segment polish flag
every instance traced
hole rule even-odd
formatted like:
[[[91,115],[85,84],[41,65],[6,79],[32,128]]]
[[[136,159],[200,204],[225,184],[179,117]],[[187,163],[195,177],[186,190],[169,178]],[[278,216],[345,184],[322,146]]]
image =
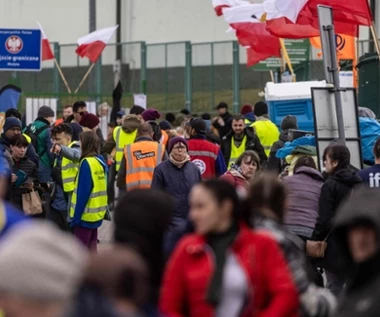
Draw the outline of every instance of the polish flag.
[[[43,30],[42,26],[38,21],[37,23],[40,29],[42,36],[42,61],[45,61],[55,59],[55,57],[50,45],[50,43],[44,31]]]
[[[212,0],[212,3],[217,16],[222,16],[223,14],[223,9],[226,8],[249,4],[247,1],[243,0]]]
[[[317,10],[317,5],[322,4],[330,6],[334,9],[334,24],[336,33],[349,35],[354,37],[358,35],[358,25],[367,25],[368,19],[372,20],[368,5],[363,4],[368,0],[276,0],[265,0],[263,5],[267,16],[267,28],[270,33],[279,37],[296,39],[303,38],[307,38],[319,36],[319,24]],[[351,8],[346,4],[349,2],[362,2],[363,7],[357,4]]]
[[[247,48],[248,66],[253,66],[259,62],[271,57],[281,57],[281,46],[278,38],[269,33],[266,29],[265,19],[266,15],[262,4],[250,4],[243,7],[235,7],[223,9],[223,14],[226,22],[230,24],[231,28],[235,30],[239,44]]]
[[[112,27],[104,28],[93,32],[87,35],[82,37],[77,40],[78,47],[76,50],[76,52],[79,56],[84,57],[86,56],[91,62],[95,63],[110,40],[116,30],[119,26],[114,26]]]

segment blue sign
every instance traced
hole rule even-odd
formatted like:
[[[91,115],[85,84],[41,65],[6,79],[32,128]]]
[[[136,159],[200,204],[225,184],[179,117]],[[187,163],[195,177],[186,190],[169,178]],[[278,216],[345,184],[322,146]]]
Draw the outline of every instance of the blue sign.
[[[0,70],[15,71],[40,71],[41,69],[42,60],[41,31],[34,29],[0,29]]]

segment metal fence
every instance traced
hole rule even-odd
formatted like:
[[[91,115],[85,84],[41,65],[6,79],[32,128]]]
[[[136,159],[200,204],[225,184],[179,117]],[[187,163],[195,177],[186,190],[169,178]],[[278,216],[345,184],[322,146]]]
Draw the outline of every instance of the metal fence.
[[[114,65],[118,55],[120,56],[121,74],[121,79],[124,90],[122,103],[123,107],[131,107],[133,102],[132,94],[141,93],[147,94],[149,106],[158,108],[163,111],[177,111],[186,107],[191,111],[199,113],[213,110],[216,103],[222,100],[226,102],[236,111],[243,103],[253,103],[260,99],[258,93],[264,89],[266,82],[270,80],[270,72],[260,72],[246,67],[246,57],[245,50],[234,41],[221,42],[199,43],[182,42],[151,44],[140,42],[113,44],[107,46],[92,73],[81,89],[78,94],[68,94],[59,74],[58,70],[52,61],[44,62],[42,72],[20,72],[14,73],[0,72],[0,85],[11,82],[19,85],[24,91],[23,97],[55,98],[59,99],[59,106],[81,99],[112,103],[112,92],[114,88]],[[76,44],[51,44],[58,62],[61,67],[73,92],[90,66],[88,59],[78,57],[75,52]],[[310,61],[295,68],[298,80],[323,79],[323,74],[321,61]],[[371,46],[369,41],[360,41],[359,46],[360,55],[369,51]]]

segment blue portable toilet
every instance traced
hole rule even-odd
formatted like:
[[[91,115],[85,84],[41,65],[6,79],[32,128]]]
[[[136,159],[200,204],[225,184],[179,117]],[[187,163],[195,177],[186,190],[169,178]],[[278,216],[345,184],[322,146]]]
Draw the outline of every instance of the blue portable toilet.
[[[311,88],[318,87],[326,87],[327,85],[325,81],[309,81],[311,82],[287,83],[277,83],[268,82],[265,89],[265,97],[268,107],[270,119],[280,128],[281,121],[285,116],[290,115],[297,117],[298,125],[299,129],[305,131],[314,131],[313,112],[311,93]]]

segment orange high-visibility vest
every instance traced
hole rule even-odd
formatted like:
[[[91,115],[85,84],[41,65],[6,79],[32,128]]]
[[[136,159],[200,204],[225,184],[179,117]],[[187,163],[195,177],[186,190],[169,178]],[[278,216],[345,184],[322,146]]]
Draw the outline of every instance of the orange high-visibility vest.
[[[161,130],[162,136],[160,142],[162,144],[166,146],[168,145],[169,137],[166,131],[165,130]]]
[[[153,141],[140,141],[126,146],[124,152],[126,164],[126,187],[127,191],[135,189],[150,189],[155,168],[158,165],[162,162],[165,150],[165,146]]]

